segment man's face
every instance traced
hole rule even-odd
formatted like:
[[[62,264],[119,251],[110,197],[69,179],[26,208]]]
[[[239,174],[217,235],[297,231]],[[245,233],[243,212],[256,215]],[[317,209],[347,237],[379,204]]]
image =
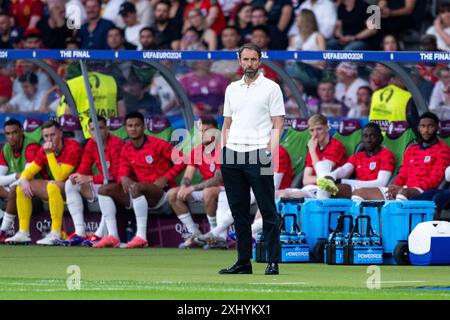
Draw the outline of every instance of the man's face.
[[[126,131],[129,138],[133,140],[139,139],[144,135],[144,131],[145,129],[143,121],[140,120],[142,119],[136,118],[129,118],[131,119],[127,119],[125,126],[126,126]]]
[[[320,83],[318,89],[318,95],[321,100],[321,102],[330,102],[334,100],[335,91],[333,83]]]
[[[100,135],[102,141],[105,141],[108,135],[109,130],[104,121],[99,121],[98,123]],[[89,125],[89,132],[93,140],[96,141],[95,137],[95,133],[94,124],[92,121]]]
[[[134,26],[137,22],[137,14],[133,12],[130,12],[123,16],[122,17],[123,21],[126,26]]]
[[[262,10],[254,10],[251,14],[251,22],[253,26],[266,25],[267,19],[266,15],[265,14]]]
[[[270,40],[266,33],[260,30],[256,30],[252,33],[251,42],[251,43],[255,45],[264,50],[265,49],[266,49],[268,44]]]
[[[418,127],[420,136],[424,142],[428,143],[431,142],[435,139],[437,132],[438,128],[436,123],[435,123],[433,119],[428,118],[424,118],[420,120]]]
[[[239,36],[235,30],[233,29],[225,29],[222,33],[221,37],[223,45],[225,49],[236,49],[239,43]]]
[[[169,8],[167,5],[160,3],[156,6],[155,11],[155,18],[156,22],[163,23],[165,23],[169,18]]]
[[[149,30],[145,30],[140,33],[140,42],[143,48],[149,48],[150,46],[154,44],[154,40],[155,40],[153,35],[152,32],[148,31]]]
[[[329,134],[329,129],[328,125],[316,124],[309,128],[308,129],[312,138],[315,139],[317,139],[319,143],[320,144],[324,143]]]
[[[357,92],[357,102],[360,104],[369,104],[371,99],[370,92],[366,89],[364,88],[360,88]]]
[[[114,29],[113,29],[108,32],[107,41],[108,46],[113,50],[116,50],[120,48],[123,44],[123,39],[119,31]]]
[[[34,96],[37,91],[37,85],[29,83],[30,82],[24,82],[20,84],[26,97],[31,98]]]
[[[63,138],[62,130],[54,126],[52,127],[43,129],[43,138],[45,142],[49,142],[53,143],[54,146],[57,146],[62,144],[62,136]]]
[[[93,0],[87,0],[85,4],[86,12],[89,21],[90,20],[94,20],[98,18],[100,14],[100,8],[98,2]]]
[[[257,75],[257,73],[261,64],[261,61],[258,55],[258,52],[254,50],[248,49],[244,49],[241,53],[239,63],[243,70],[246,77],[253,78]]]
[[[4,129],[4,134],[6,138],[8,143],[10,144],[13,149],[18,147],[22,144],[23,136],[23,129],[16,125],[6,125]]]
[[[369,152],[373,152],[377,147],[381,145],[381,137],[377,131],[373,128],[369,127],[363,130],[362,139],[363,146],[365,150]]]
[[[10,24],[9,19],[8,17],[3,15],[4,16],[0,16],[0,33],[4,33],[8,32],[10,28]]]
[[[24,42],[24,48],[27,49],[40,49],[42,45],[42,41],[41,38],[36,36],[35,38],[34,36],[27,38]]]

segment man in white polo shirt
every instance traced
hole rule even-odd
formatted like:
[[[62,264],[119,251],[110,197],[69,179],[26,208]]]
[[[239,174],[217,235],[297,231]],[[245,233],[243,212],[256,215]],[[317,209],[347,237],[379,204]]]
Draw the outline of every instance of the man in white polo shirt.
[[[234,220],[237,240],[238,260],[233,266],[219,271],[220,274],[251,274],[252,241],[250,207],[250,190],[252,188],[263,219],[263,236],[267,245],[268,265],[264,274],[269,275],[278,274],[279,236],[279,219],[276,212],[274,197],[273,169],[271,156],[278,147],[279,141],[283,128],[285,111],[281,89],[278,84],[258,72],[261,62],[261,50],[253,44],[246,44],[239,49],[239,63],[245,73],[242,79],[232,83],[226,88],[224,107],[224,120],[222,134],[223,143],[221,167],[224,184],[229,204]]]

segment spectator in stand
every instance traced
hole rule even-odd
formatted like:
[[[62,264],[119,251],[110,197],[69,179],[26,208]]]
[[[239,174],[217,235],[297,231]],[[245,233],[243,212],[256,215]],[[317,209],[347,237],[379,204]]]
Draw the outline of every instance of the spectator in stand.
[[[368,5],[365,1],[349,0],[342,0],[338,7],[338,19],[336,25],[334,34],[335,38],[329,40],[326,47],[331,50],[365,50],[369,48],[369,40],[377,33],[377,29],[369,29],[366,23],[369,16],[367,12]]]
[[[6,103],[11,98],[12,94],[12,83],[11,78],[9,75],[8,66],[8,62],[6,61],[2,61],[0,65],[0,105],[2,105]]]
[[[255,6],[259,5],[263,6],[268,13],[268,25],[272,25],[276,26],[282,32],[286,34],[288,31],[294,20],[293,8],[291,0],[255,0],[251,3]]]
[[[35,65],[32,61],[28,60],[20,60],[16,66],[16,70],[20,69],[20,72],[15,71],[18,76],[22,75],[26,73],[33,73],[37,76],[38,80],[38,84],[37,89],[38,93],[44,93],[53,86],[48,75],[39,69],[37,65]],[[13,96],[23,94],[22,86],[17,77],[13,83]]]
[[[448,63],[442,62],[420,62],[416,64],[419,76],[418,81],[418,87],[421,93],[425,98],[428,101],[434,85],[438,80],[437,73],[440,69],[447,67]],[[420,47],[420,51],[438,51],[436,37],[428,34],[421,38]]]
[[[303,51],[317,51],[326,50],[326,44],[325,39],[323,36],[318,30],[317,22],[314,13],[310,10],[304,8],[296,18],[296,24],[299,30],[299,34],[295,36],[290,37],[288,50]],[[325,66],[324,61],[315,61],[308,60],[304,61],[286,61],[286,67],[291,75],[301,81],[307,92],[314,90],[322,77],[322,70]]]
[[[126,107],[127,113],[136,111],[140,112],[144,115],[153,116],[162,114],[161,108],[161,104],[158,98],[150,94],[148,89],[141,80],[134,76],[130,76],[124,88],[124,102]]]
[[[434,86],[431,96],[429,106],[429,110],[437,115],[441,119],[450,119],[450,70],[447,66],[446,68],[440,69],[437,74],[439,78],[439,80]]]
[[[44,6],[41,1],[31,0],[18,0],[12,2],[9,11],[9,16],[14,19],[14,25],[24,30],[36,27],[37,23],[41,18],[43,14]]]
[[[65,48],[65,40],[73,34],[73,32],[67,28],[67,25],[65,17],[65,5],[63,0],[47,0],[48,10],[48,15],[43,16],[39,21],[36,26],[36,27],[40,32],[42,36],[42,40],[43,44],[46,48],[53,49],[61,49]]]
[[[124,32],[123,30],[117,27],[112,27],[114,28],[109,29],[107,36],[107,43],[110,50],[136,50],[136,46],[126,41],[125,37]]]
[[[198,116],[215,116],[222,113],[224,97],[226,88],[229,82],[227,78],[221,74],[210,72],[210,61],[200,60],[196,61],[193,61],[193,71],[182,76],[179,81],[189,98],[194,104],[194,113]]]
[[[319,99],[318,109],[317,109],[316,113],[320,113],[326,117],[339,117],[347,115],[348,109],[343,103],[336,98],[336,86],[332,81],[328,80],[324,80],[319,83],[317,88],[317,92]]]
[[[137,49],[140,50],[156,50],[157,48],[155,33],[154,29],[150,27],[145,27],[139,31],[139,45]]]
[[[384,36],[382,42],[382,47],[381,47],[383,51],[400,51],[400,45],[397,39],[394,35],[390,34],[388,34]]]
[[[4,12],[0,12],[0,49],[18,49],[20,45],[21,37],[22,39],[23,30],[19,27],[14,27],[11,22],[10,16]]]
[[[23,93],[14,96],[7,104],[0,107],[0,109],[4,112],[26,113],[31,112],[39,112],[39,110],[43,96],[43,94],[38,92],[38,86],[37,88],[38,80],[36,74],[32,73],[26,73],[19,77],[18,80],[21,85]]]
[[[373,92],[371,88],[367,86],[363,86],[358,89],[357,94],[357,107],[349,110],[348,114],[346,116],[350,118],[367,118],[369,115],[370,111],[371,99]]]
[[[11,1],[9,0],[1,0],[0,3],[0,11],[7,13],[8,13],[11,5]]]
[[[286,84],[284,84],[283,87],[283,94],[285,110],[286,114],[286,118],[297,118],[301,117],[300,109],[298,104],[293,95],[292,92]],[[293,80],[295,84],[297,89],[301,95],[303,100],[307,103],[307,107],[309,107],[308,103],[310,99],[305,93],[304,95],[304,89],[302,83],[297,79],[293,78]],[[311,109],[310,112],[314,113]]]
[[[450,3],[441,3],[438,10],[438,14],[435,19],[433,25],[427,29],[426,34],[434,35],[437,40],[437,46],[439,50],[446,51],[450,51]]]
[[[157,49],[163,50],[168,49],[176,50],[180,49],[181,30],[177,29],[177,24],[175,20],[170,19],[169,13],[170,15],[171,4],[167,1],[162,0],[157,2],[155,6],[155,23],[153,27],[155,31],[155,35],[156,39]]]
[[[173,89],[166,80],[161,74],[158,73],[153,77],[150,91],[151,95],[159,97],[161,104],[161,108],[164,115],[168,117],[169,116],[180,115],[181,111],[180,104],[175,93]],[[170,70],[172,69],[173,61],[169,60],[163,60],[160,62]]]
[[[252,27],[261,26],[265,26],[269,29],[270,42],[269,46],[274,50],[285,50],[288,46],[288,39],[286,33],[279,30],[277,26],[267,24],[268,18],[268,14],[263,6],[254,6],[252,10],[251,21]]]
[[[234,26],[238,29],[241,41],[240,44],[241,45],[245,43],[250,42],[251,38],[252,28],[251,20],[252,8],[251,4],[248,4],[242,1],[237,8],[236,13],[233,20],[230,20],[229,24]]]
[[[135,6],[136,10],[137,18],[138,23],[143,25],[145,26],[149,26],[153,24],[154,22],[154,12],[153,8],[148,0],[126,0],[131,3]]]
[[[106,0],[104,5],[102,6],[101,13],[101,17],[104,19],[111,21],[115,25],[121,28],[122,28],[126,27],[120,15],[119,14],[121,4],[125,2],[127,0]]]
[[[217,60],[212,63],[210,71],[220,73],[226,76],[231,81],[237,80],[237,75],[236,73],[239,68],[239,63],[235,60]],[[240,40],[238,31],[235,26],[226,26],[222,32],[221,36],[222,50],[231,51],[237,51],[239,48],[239,40]]]
[[[172,22],[174,26],[174,29],[178,31],[177,32],[181,34],[183,28],[184,10],[184,9],[186,5],[186,0],[170,0],[169,5],[170,3],[169,17]],[[151,6],[155,7],[157,2],[161,1],[159,0],[150,0]]]
[[[369,85],[373,92],[374,91],[375,91],[389,85],[392,75],[392,71],[387,67],[379,63],[377,63],[371,72],[369,78]]]
[[[224,15],[219,4],[214,0],[193,0],[187,4],[184,10],[184,19],[183,30],[187,30],[188,28],[192,26],[187,16],[191,9],[195,8],[200,10],[203,16],[206,17],[206,27],[212,29],[216,34],[216,36],[220,36],[223,29],[226,25],[226,20]]]
[[[337,100],[343,103],[348,109],[357,108],[357,92],[360,87],[365,86],[369,86],[368,82],[359,77],[358,73],[358,69],[356,64],[352,62],[341,62],[336,69],[336,75],[339,81],[336,86],[336,92],[335,96]]]
[[[195,9],[195,8],[188,11],[187,16],[186,16],[189,21],[191,28],[195,28],[200,34],[200,38],[203,44],[204,43],[208,50],[217,50],[217,42],[218,42],[216,33],[211,29],[207,27],[206,19],[201,13],[200,9]]]
[[[109,20],[104,19],[100,17],[101,4],[101,0],[87,0],[85,4],[86,8],[87,16],[88,17],[87,22],[83,24],[81,28],[77,34],[81,41],[81,49],[88,49],[92,50],[97,49],[108,49],[107,40],[107,31],[115,25]]]
[[[425,10],[426,1],[422,0],[380,0],[378,5],[381,9],[381,23],[382,27],[380,31],[385,34],[390,33],[399,34],[408,29],[414,28],[419,30]]]
[[[140,45],[139,38],[139,32],[146,26],[143,24],[138,22],[137,12],[134,4],[125,0],[120,7],[119,14],[122,18],[124,22],[125,26],[124,32],[125,36],[125,40],[130,43],[136,47]]]
[[[201,34],[198,30],[193,27],[192,27],[187,30],[186,30],[181,39],[180,44],[180,50],[186,50],[190,51],[201,50],[205,50],[207,49],[207,45],[203,42],[201,38]]]
[[[333,35],[335,28],[337,20],[337,11],[336,6],[334,2],[330,0],[305,0],[296,11],[296,15],[298,15],[300,11],[305,9],[312,10],[315,14],[319,29],[320,33],[324,35],[325,39],[331,39]],[[292,36],[298,34],[298,29],[294,24],[289,31],[288,36]]]
[[[230,22],[230,17],[231,13],[235,7],[237,5],[241,3],[243,1],[241,0],[218,0],[218,2],[220,5],[223,13],[228,22],[229,20]]]

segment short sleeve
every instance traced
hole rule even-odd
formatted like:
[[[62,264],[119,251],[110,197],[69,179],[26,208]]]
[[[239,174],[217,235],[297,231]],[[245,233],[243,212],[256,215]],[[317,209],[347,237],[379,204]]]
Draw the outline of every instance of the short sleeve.
[[[228,86],[225,91],[224,106],[223,116],[226,117],[231,117],[232,115],[232,113],[229,99],[230,91],[230,86]]]
[[[270,116],[284,116],[285,114],[285,109],[284,105],[283,96],[280,87],[277,85],[273,90],[270,96],[270,101],[269,108]]]

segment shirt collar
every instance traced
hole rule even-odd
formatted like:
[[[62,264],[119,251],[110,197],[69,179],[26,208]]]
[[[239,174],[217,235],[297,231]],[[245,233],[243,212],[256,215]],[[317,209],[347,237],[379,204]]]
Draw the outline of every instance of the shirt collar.
[[[264,77],[263,73],[260,72],[258,77],[255,81],[251,83],[251,85],[255,85],[259,86],[262,82]],[[246,85],[247,85],[244,80],[245,75],[243,75],[241,79],[240,81],[239,79],[239,83],[241,86]]]

